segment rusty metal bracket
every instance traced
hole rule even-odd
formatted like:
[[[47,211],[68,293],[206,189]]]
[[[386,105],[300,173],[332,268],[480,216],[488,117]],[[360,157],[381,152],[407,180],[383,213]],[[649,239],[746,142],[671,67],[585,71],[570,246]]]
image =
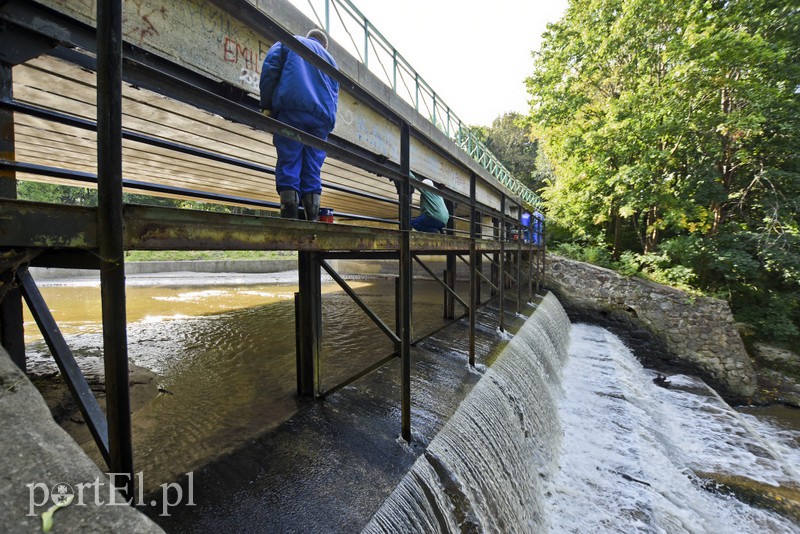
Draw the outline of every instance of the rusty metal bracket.
[[[41,293],[27,268],[22,268],[16,272],[16,277],[20,284],[22,294],[65,381],[105,461],[109,464],[108,426],[106,418],[65,340]]]

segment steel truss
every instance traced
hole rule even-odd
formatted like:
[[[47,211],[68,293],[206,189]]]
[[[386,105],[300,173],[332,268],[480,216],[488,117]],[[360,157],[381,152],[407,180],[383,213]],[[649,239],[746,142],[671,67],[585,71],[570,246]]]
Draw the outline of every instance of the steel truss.
[[[500,198],[501,210],[476,201],[477,173],[411,125],[408,120],[341,72],[332,69],[274,21],[247,2],[212,0],[220,9],[251,24],[261,34],[280,41],[335,78],[357,98],[399,128],[399,162],[333,136],[326,142],[260,114],[256,100],[238,89],[178,65],[122,40],[122,0],[98,1],[96,29],[31,1],[11,0],[0,3],[0,219],[0,341],[20,368],[25,369],[21,301],[25,299],[111,472],[130,475],[123,493],[132,497],[134,477],[128,377],[124,254],[125,250],[224,249],[298,250],[299,291],[295,299],[298,395],[324,398],[398,357],[401,361],[401,436],[411,442],[411,346],[455,322],[469,318],[469,364],[475,366],[476,311],[494,297],[481,301],[481,278],[499,295],[499,328],[504,329],[505,286],[508,278],[517,284],[517,311],[522,300],[523,249],[527,249],[529,299],[544,275],[544,230],[536,246],[523,246],[518,219],[506,212],[512,202],[520,214],[523,207],[497,185],[482,183]],[[327,151],[329,157],[396,182],[397,199],[330,184],[342,192],[397,206],[397,221],[346,213],[347,218],[385,224],[383,228],[355,227],[122,204],[122,187],[148,192],[274,209],[275,203],[126,179],[122,171],[122,139],[268,174],[275,169],[178,143],[122,129],[122,83],[132,84],[261,131],[276,132]],[[26,266],[30,265],[93,267],[100,270],[107,411],[102,412]],[[322,342],[321,274],[324,269],[393,343],[395,351],[326,391],[320,390],[323,367]],[[97,122],[14,100],[11,67],[46,53],[97,73]],[[469,194],[436,190],[451,205],[469,208],[469,232],[449,227],[447,236],[411,233],[411,188],[430,189],[410,168],[410,142],[412,137],[470,175]],[[14,113],[41,118],[97,134],[98,174],[15,161]],[[391,259],[398,262],[396,326],[385,325],[327,261],[345,257],[363,259]],[[98,185],[98,207],[63,206],[15,200],[17,171]],[[445,325],[412,340],[412,265],[415,260],[443,289]],[[469,268],[469,299],[462,299],[455,291],[457,258]],[[448,266],[441,278],[422,261],[420,255],[445,255]],[[516,259],[507,258],[508,231],[517,227]],[[484,239],[482,217],[493,218],[495,239]],[[493,269],[491,278],[483,274],[482,258],[487,257]],[[457,316],[455,302],[466,310]],[[509,274],[513,261],[517,275]]]

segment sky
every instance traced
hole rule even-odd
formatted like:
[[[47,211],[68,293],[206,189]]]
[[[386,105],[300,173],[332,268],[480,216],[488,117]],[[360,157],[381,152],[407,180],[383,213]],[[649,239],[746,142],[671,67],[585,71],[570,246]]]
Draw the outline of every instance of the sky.
[[[528,97],[523,80],[531,74],[533,62],[531,52],[538,49],[547,24],[561,19],[569,0],[350,0],[428,83],[461,120],[471,125],[489,126],[496,117],[511,111],[528,114]],[[290,0],[301,9],[308,0]]]

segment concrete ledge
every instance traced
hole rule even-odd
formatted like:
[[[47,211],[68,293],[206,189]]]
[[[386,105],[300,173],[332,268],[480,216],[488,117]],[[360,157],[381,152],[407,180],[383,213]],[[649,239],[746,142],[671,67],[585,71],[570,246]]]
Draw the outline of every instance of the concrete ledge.
[[[286,260],[202,260],[126,262],[125,267],[126,274],[142,274],[170,272],[223,273],[227,272],[244,273],[270,273],[297,270],[297,259],[288,259]],[[88,269],[31,268],[30,272],[36,280],[47,280],[85,276],[99,276],[99,271]]]
[[[68,484],[76,496],[72,503],[56,511],[53,516],[53,532],[106,533],[110,532],[163,533],[162,529],[134,508],[124,504],[122,497],[116,492],[110,492],[110,480],[86,455],[74,440],[55,423],[47,406],[36,388],[13,363],[6,352],[0,349],[0,447],[3,453],[0,459],[0,493],[3,497],[3,505],[0,509],[0,532],[40,532],[42,528],[41,514],[55,503],[50,499],[52,489],[59,484]],[[78,500],[77,484],[91,484],[99,480],[96,500],[94,486],[86,489],[82,499]],[[119,506],[107,505],[113,498]]]

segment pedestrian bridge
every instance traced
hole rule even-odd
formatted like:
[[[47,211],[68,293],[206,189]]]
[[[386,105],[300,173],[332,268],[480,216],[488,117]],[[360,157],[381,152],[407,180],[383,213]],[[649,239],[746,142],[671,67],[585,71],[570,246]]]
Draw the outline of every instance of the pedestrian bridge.
[[[10,0],[0,3],[0,254],[2,277],[2,343],[20,367],[25,368],[20,299],[29,305],[112,471],[133,474],[127,377],[124,250],[298,250],[300,289],[297,300],[298,394],[324,397],[319,389],[321,270],[328,271],[395,345],[402,362],[402,436],[410,441],[412,266],[414,260],[445,287],[444,316],[453,321],[468,317],[472,335],[483,281],[500,300],[500,327],[507,288],[516,285],[516,304],[529,297],[543,269],[543,248],[518,241],[520,213],[534,208],[539,199],[491,163],[484,166],[474,159],[466,129],[434,95],[432,113],[419,113],[419,92],[413,106],[333,40],[328,48],[340,66],[338,73],[292,37],[307,32],[314,24],[284,0],[140,0],[135,2],[80,0]],[[27,265],[100,268],[103,294],[104,352],[107,382],[107,415],[100,410],[27,270]],[[257,93],[260,65],[268,48],[279,40],[339,80],[341,86],[336,127],[327,143],[259,114]],[[327,150],[321,207],[334,208],[336,224],[281,220],[274,217],[123,204],[122,191],[274,211],[278,205],[274,176],[275,152],[271,135],[277,132]],[[397,325],[392,329],[379,320],[326,262],[334,257],[398,260]],[[420,190],[424,178],[433,179],[453,215],[446,235],[411,233],[412,187]],[[97,204],[73,206],[16,200],[17,182],[25,180],[98,188]],[[470,296],[465,300],[454,291],[456,266],[460,257],[470,272]],[[426,266],[423,255],[444,255],[448,268],[442,280]],[[394,81],[411,75],[408,68],[394,62]],[[355,371],[351,381],[374,369]],[[456,314],[456,300],[466,311]],[[474,342],[469,359],[474,364]]]

